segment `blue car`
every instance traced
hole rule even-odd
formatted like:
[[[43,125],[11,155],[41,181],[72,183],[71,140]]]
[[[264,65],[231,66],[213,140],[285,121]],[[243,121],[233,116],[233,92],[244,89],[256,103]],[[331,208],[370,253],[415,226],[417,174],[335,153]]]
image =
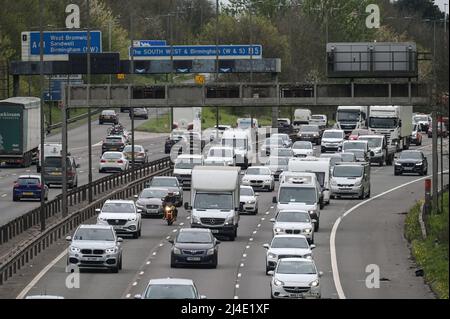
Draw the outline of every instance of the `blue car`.
[[[40,200],[43,195],[45,200],[48,200],[48,186],[42,184],[41,176],[37,175],[23,175],[25,176],[20,176],[14,185],[13,192],[13,201],[19,201],[22,199],[36,199]]]

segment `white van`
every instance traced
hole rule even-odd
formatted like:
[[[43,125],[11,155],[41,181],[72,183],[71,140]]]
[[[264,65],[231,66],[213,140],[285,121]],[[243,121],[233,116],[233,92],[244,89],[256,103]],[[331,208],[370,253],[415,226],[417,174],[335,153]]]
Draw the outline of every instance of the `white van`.
[[[289,160],[289,166],[288,170],[291,172],[298,172],[315,173],[316,175],[322,190],[324,204],[330,204],[330,187],[331,175],[330,177],[331,169],[331,158],[324,158],[320,159],[315,157],[307,157],[305,158],[293,158]]]
[[[239,129],[235,130],[228,130],[224,132],[221,141],[221,145],[224,147],[233,147],[236,158],[235,159],[236,165],[240,166],[246,169],[250,166],[253,161],[253,155],[252,142],[251,137],[248,130],[242,130]]]
[[[308,125],[310,122],[312,115],[312,114],[311,110],[307,109],[296,109],[294,115],[294,120],[293,125],[295,129],[299,129],[301,125]]]
[[[178,156],[175,162],[173,175],[177,178],[179,183],[184,189],[188,189],[191,185],[192,169],[196,166],[203,166],[203,155],[183,155]]]
[[[234,148],[228,147],[211,147],[207,153],[207,157],[204,161],[204,163],[209,165],[213,163],[218,165],[222,166],[224,162],[226,166],[234,166],[235,164],[235,157]]]
[[[54,143],[47,143],[45,144],[44,145],[44,160],[46,157],[53,156],[61,156],[62,154],[62,144]],[[40,159],[41,161],[40,154],[40,148],[41,146],[39,144],[38,149],[38,155],[37,168],[37,172],[39,173],[41,172],[41,168]]]

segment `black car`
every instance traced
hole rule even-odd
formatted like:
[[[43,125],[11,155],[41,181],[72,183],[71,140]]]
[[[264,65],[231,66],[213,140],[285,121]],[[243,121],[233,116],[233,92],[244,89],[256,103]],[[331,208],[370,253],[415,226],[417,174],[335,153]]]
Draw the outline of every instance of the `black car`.
[[[122,152],[125,147],[127,143],[126,139],[122,136],[118,136],[112,135],[114,136],[110,136],[106,137],[102,144],[102,154],[106,152],[116,151],[117,152]]]
[[[291,135],[294,133],[294,128],[287,119],[278,119],[278,133],[286,134]]]
[[[104,110],[99,116],[99,124],[101,125],[105,123],[119,124],[119,115],[113,110]]]
[[[165,154],[170,154],[172,147],[176,144],[183,140],[184,136],[183,137],[184,132],[180,131],[181,132],[175,132],[175,131],[171,133],[171,134],[167,139],[165,143]],[[181,153],[180,151],[179,154]]]
[[[427,175],[428,171],[428,164],[427,159],[421,151],[415,150],[409,151],[403,151],[400,156],[395,162],[395,166],[394,171],[395,175],[401,175],[404,173],[417,173],[422,176]]]
[[[301,141],[309,141],[316,144],[316,145],[320,145],[321,143],[321,130],[318,125],[301,125],[299,132],[297,136],[297,139]]]
[[[168,241],[173,245],[171,251],[171,267],[174,268],[178,266],[189,265],[202,265],[209,266],[212,268],[217,268],[218,260],[218,246],[220,243],[213,235],[210,229],[189,229],[181,229],[175,239]]]

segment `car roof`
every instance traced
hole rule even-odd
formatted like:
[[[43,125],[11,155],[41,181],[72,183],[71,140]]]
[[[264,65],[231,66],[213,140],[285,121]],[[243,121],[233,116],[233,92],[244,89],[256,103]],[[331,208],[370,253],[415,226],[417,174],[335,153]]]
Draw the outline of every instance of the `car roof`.
[[[288,257],[290,258],[285,258],[279,259],[279,262],[283,261],[285,262],[294,261],[298,261],[307,262],[315,265],[315,263],[313,259],[300,258],[296,257]]]
[[[124,203],[133,204],[134,206],[134,201],[130,200],[108,200],[104,203]]]
[[[148,187],[144,189],[143,190],[143,191],[147,190],[158,191],[168,191],[168,188],[160,187]]]
[[[123,138],[123,136],[121,135],[110,135],[105,138]]]
[[[240,188],[251,189],[253,190],[254,189],[250,186],[242,185],[240,185]]]
[[[278,238],[301,238],[306,240],[306,237],[303,235],[297,234],[299,235],[295,234],[278,234],[273,237],[273,239]]]
[[[345,132],[343,130],[331,129],[327,129],[329,130],[325,130],[324,133],[327,132]]]
[[[17,178],[20,179],[41,179],[41,176],[39,175],[21,175]]]
[[[248,168],[261,169],[268,169],[267,166],[252,166]]]
[[[194,283],[193,280],[189,279],[171,278],[164,278],[160,279],[152,279],[150,280],[148,285],[160,285],[164,284],[181,285],[187,285],[191,286],[195,284]]]
[[[154,179],[152,180],[159,179],[177,179],[176,177],[170,176],[157,176],[152,178]]]
[[[194,228],[183,228],[179,230],[179,233],[184,232],[201,233],[211,233],[211,231],[210,229]]]
[[[83,229],[113,229],[113,227],[109,225],[99,225],[97,224],[93,225],[83,224],[78,227],[79,229]]]
[[[422,151],[420,150],[405,150],[400,153],[422,153]]]

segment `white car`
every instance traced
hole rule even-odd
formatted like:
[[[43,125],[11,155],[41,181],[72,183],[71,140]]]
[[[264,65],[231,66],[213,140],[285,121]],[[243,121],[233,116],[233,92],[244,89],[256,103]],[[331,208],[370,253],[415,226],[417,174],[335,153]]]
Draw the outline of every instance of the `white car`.
[[[310,120],[309,123],[310,124],[317,125],[320,127],[326,127],[328,124],[328,120],[327,115],[319,114],[316,114],[312,115]]]
[[[284,258],[304,258],[308,259],[312,258],[312,251],[315,247],[315,245],[310,246],[305,236],[301,235],[276,235],[272,240],[271,244],[264,244],[263,247],[267,250],[266,255],[266,274],[271,270],[275,270],[278,260]]]
[[[113,227],[117,234],[130,234],[136,239],[141,236],[142,220],[141,211],[135,205],[134,201],[124,200],[107,200],[101,209],[95,209],[99,214],[97,221],[97,225],[109,225]]]
[[[320,278],[323,274],[322,272],[318,272],[315,264],[312,259],[296,258],[283,258],[278,261],[275,271],[269,271],[269,275],[273,275],[271,282],[271,298],[288,299],[301,299],[312,298],[317,299],[321,298],[321,293]]]
[[[240,189],[240,211],[243,212],[247,213],[251,213],[255,215],[258,214],[258,194],[256,194],[251,186],[241,186]]]
[[[292,141],[288,134],[280,133],[276,133],[278,134],[273,134],[272,133],[271,138],[276,139],[281,138],[285,143],[287,147],[291,147],[292,143]]]
[[[304,157],[313,156],[314,154],[314,149],[312,143],[308,141],[298,141],[293,144],[292,149],[293,152],[295,157]]]
[[[310,244],[314,244],[314,223],[311,219],[308,211],[294,210],[282,210],[277,213],[277,217],[270,220],[274,223],[273,228],[273,235],[288,234],[301,235],[305,236]]]
[[[102,156],[100,161],[99,172],[100,173],[111,171],[123,171],[121,172],[128,170],[129,166],[129,162],[125,156],[122,152],[105,152]]]
[[[324,153],[329,151],[336,152],[340,152],[342,149],[343,144],[345,137],[345,132],[342,130],[325,130],[322,136],[321,145],[321,149],[322,153]]]
[[[204,161],[205,164],[209,164],[214,163],[214,164],[225,163],[226,166],[234,166],[235,162],[235,156],[234,149],[229,147],[212,147],[209,151],[207,157]]]
[[[254,187],[252,188],[257,189],[263,190],[266,189],[269,191],[273,191],[275,188],[275,181],[270,168],[263,166],[254,166],[256,167],[251,167],[247,169],[246,173],[242,179],[242,185]]]

